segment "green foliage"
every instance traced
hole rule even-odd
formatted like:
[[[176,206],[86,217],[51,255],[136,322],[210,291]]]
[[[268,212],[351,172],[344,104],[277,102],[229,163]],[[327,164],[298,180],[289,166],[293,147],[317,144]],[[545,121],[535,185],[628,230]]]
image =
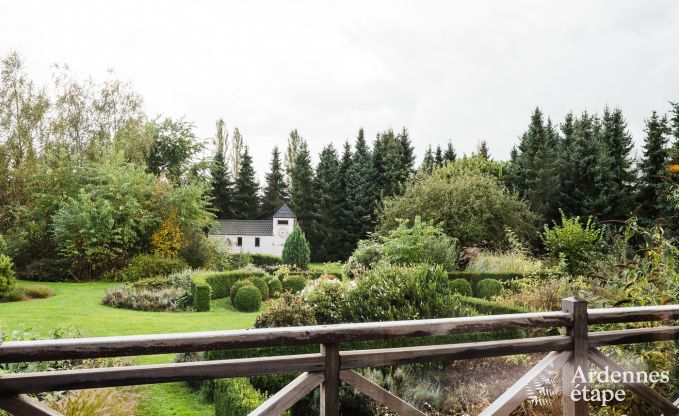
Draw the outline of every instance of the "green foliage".
[[[216,124],[217,130],[215,140],[215,152],[210,169],[210,183],[212,200],[212,204],[215,209],[218,218],[231,218],[233,215],[233,184],[226,159],[227,145],[228,136],[224,126],[224,122],[221,118]]]
[[[122,273],[126,281],[134,281],[147,278],[159,276],[164,277],[168,276],[173,273],[181,271],[188,268],[188,264],[183,259],[177,258],[170,258],[157,255],[138,255],[133,258],[124,269]]]
[[[319,322],[316,320],[315,309],[310,306],[301,296],[285,292],[280,298],[273,302],[268,310],[257,317],[254,326],[256,328],[273,328],[278,327],[301,326],[315,325]]]
[[[185,305],[179,300],[187,294],[185,290],[172,287],[160,289],[154,289],[134,288],[126,285],[122,285],[118,287],[107,289],[102,301],[104,304],[119,308],[147,311],[177,311],[185,309]]]
[[[310,261],[310,253],[309,244],[306,239],[305,235],[299,225],[295,225],[294,229],[287,238],[283,248],[282,256],[283,264],[292,265],[305,271]]]
[[[255,268],[243,268],[245,269],[240,269],[221,272],[211,272],[201,273],[200,276],[212,287],[212,295],[214,299],[225,298],[223,297],[232,296],[231,288],[234,283],[238,281],[248,279],[252,277],[263,277],[267,275],[264,272]]]
[[[473,296],[472,288],[471,284],[465,279],[461,278],[457,278],[450,281],[451,292],[454,293],[459,294],[463,296]]]
[[[268,287],[270,296],[272,298],[276,298],[281,295],[283,291],[283,287],[280,279],[274,276],[267,276],[264,278]]]
[[[205,283],[197,283],[192,289],[192,306],[194,311],[199,312],[210,311],[211,290],[210,286]]]
[[[194,155],[202,149],[202,145],[198,142],[193,129],[194,127],[192,123],[182,120],[174,120],[167,118],[159,123],[153,122],[152,127],[152,134],[153,139],[147,155],[145,155],[146,163],[149,171],[158,176],[163,175],[167,177],[174,182],[179,183],[183,178]]]
[[[262,301],[265,301],[269,299],[269,291],[268,286],[264,278],[254,276],[256,277],[250,277],[248,280],[253,283],[254,286],[259,290],[261,295]]]
[[[288,193],[287,186],[285,182],[281,164],[280,153],[278,147],[274,146],[272,153],[272,157],[269,171],[265,177],[266,184],[263,193],[260,218],[269,218],[284,202],[288,200]]]
[[[262,254],[250,254],[250,261],[253,265],[258,266],[271,266],[280,265],[284,263],[281,257],[272,255]]]
[[[261,293],[257,287],[251,286],[243,286],[237,290],[234,300],[234,305],[237,310],[244,312],[254,312],[259,310],[261,306],[262,301],[262,297]]]
[[[252,162],[252,158],[249,153],[247,145],[245,146],[240,161],[240,168],[235,183],[233,210],[235,218],[244,219],[250,219],[257,216],[259,212],[259,185],[256,179],[255,172]]]
[[[307,284],[307,280],[304,276],[300,275],[290,275],[283,278],[282,283],[283,290],[294,293],[297,293],[303,290]]]
[[[349,220],[346,225],[346,244],[353,248],[358,240],[364,239],[374,229],[375,221],[375,209],[379,192],[375,187],[373,172],[374,174],[372,155],[364,136],[364,131],[361,127],[358,133],[355,145],[355,149],[351,157],[351,162],[346,171],[345,188],[345,203],[342,208],[346,211],[342,214]]]
[[[603,228],[598,228],[593,222],[592,217],[588,218],[585,224],[581,224],[580,217],[576,216],[571,218],[566,217],[562,211],[561,220],[561,226],[554,223],[554,227],[550,229],[545,225],[542,237],[543,242],[547,251],[553,258],[558,259],[561,255],[565,259],[568,271],[573,274],[578,274],[585,270],[588,264],[596,256],[602,253],[603,247]]]
[[[446,235],[442,229],[429,222],[422,221],[419,216],[415,216],[411,227],[408,220],[401,220],[397,228],[389,231],[386,237],[382,238],[384,259],[394,265],[405,265],[422,263],[442,266],[447,271],[455,271],[459,250],[457,244],[457,240]]]
[[[345,273],[351,277],[359,275],[381,261],[384,255],[384,248],[382,243],[376,238],[372,238],[358,241],[356,248],[347,261],[345,265]]]
[[[261,403],[265,401],[266,397],[253,388],[247,378],[235,378],[233,379],[223,379],[215,380],[214,385],[214,394],[215,416],[227,416],[244,415],[248,414],[257,408]]]
[[[315,248],[313,255],[315,261],[339,260],[338,253],[341,242],[338,221],[340,217],[341,203],[341,195],[338,191],[340,184],[339,170],[340,166],[337,152],[332,144],[324,147],[321,152],[314,179],[314,187],[317,193],[318,224],[317,229],[316,241],[311,243]]]
[[[446,234],[456,238],[463,247],[484,243],[492,247],[501,247],[506,241],[505,228],[513,229],[521,238],[527,239],[533,236],[536,217],[518,196],[508,191],[495,177],[471,171],[456,171],[451,167],[456,164],[450,164],[431,175],[425,175],[407,186],[403,196],[385,199],[383,209],[380,215],[379,234],[386,235],[389,231],[398,227],[402,218],[413,220],[419,215],[424,220],[440,225]]]
[[[474,309],[479,315],[486,315],[509,314],[531,312],[524,308],[510,306],[506,306],[484,299],[472,297],[459,296],[455,299],[463,306]]]
[[[304,292],[303,296],[306,303],[315,313],[315,317],[318,324],[334,324],[343,322],[343,306],[349,291],[347,285],[336,279],[331,280],[321,279],[312,284],[309,289]]]
[[[13,264],[11,258],[5,255],[0,254],[0,298],[4,295],[14,287],[15,283],[15,276]]]
[[[230,297],[231,303],[235,308],[235,299],[238,291],[243,287],[249,286],[254,287],[254,284],[249,280],[238,280],[233,283],[230,288]],[[261,298],[261,293],[260,296]]]
[[[54,295],[54,293],[50,288],[41,285],[21,286],[14,285],[12,288],[0,295],[0,302],[11,302],[24,301],[32,299],[42,299],[50,297]]]
[[[44,258],[33,261],[23,268],[25,269],[18,272],[18,276],[23,279],[37,281],[67,281],[73,278],[70,272],[70,264],[67,260],[48,258]]]
[[[317,247],[317,234],[318,216],[317,193],[314,184],[314,175],[311,157],[306,141],[302,140],[299,147],[290,176],[290,205],[297,217],[297,222],[304,231],[309,240]],[[283,254],[284,263],[289,264],[294,264],[305,269],[306,265],[295,263],[291,263],[286,259],[285,248]],[[295,261],[301,261],[301,258],[296,256]],[[296,250],[301,250],[301,246]]]
[[[490,299],[495,296],[499,295],[502,291],[504,287],[500,281],[493,279],[484,279],[479,281],[476,287],[476,296],[480,298],[486,299]]]
[[[639,213],[641,225],[648,227],[654,225],[658,219],[663,218],[670,212],[670,205],[668,201],[669,186],[665,178],[667,174],[667,166],[670,160],[669,150],[667,146],[669,129],[667,117],[660,116],[654,111],[650,119],[646,120],[646,135],[643,148],[643,157],[639,166],[641,175],[638,186],[637,202],[640,206]]]

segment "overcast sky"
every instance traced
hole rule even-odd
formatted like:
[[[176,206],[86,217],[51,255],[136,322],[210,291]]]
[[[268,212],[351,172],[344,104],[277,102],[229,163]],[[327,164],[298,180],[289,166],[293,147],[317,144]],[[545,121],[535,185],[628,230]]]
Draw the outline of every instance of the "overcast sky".
[[[459,154],[472,152],[480,138],[488,141],[493,158],[505,159],[528,123],[532,108],[539,106],[558,123],[569,110],[600,112],[605,105],[622,107],[637,142],[641,141],[644,120],[655,109],[666,112],[669,100],[679,101],[679,1],[604,1],[400,1],[270,1],[52,1],[0,0],[0,55],[18,49],[38,83],[48,83],[53,63],[67,63],[82,76],[103,77],[110,67],[144,96],[147,114],[183,117],[194,122],[201,139],[213,136],[215,119],[223,117],[230,131],[238,125],[253,153],[259,175],[266,169],[273,144],[284,147],[289,130],[297,128],[315,154],[330,140],[339,146],[362,126],[371,141],[379,129],[408,127],[420,159],[427,145],[445,144],[451,138]]]

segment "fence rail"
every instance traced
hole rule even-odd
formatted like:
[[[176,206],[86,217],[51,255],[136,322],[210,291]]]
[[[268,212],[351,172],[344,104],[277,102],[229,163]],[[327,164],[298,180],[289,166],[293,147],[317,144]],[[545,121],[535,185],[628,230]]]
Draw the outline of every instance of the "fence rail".
[[[589,325],[661,321],[671,324],[679,318],[679,305],[624,308],[587,309],[585,302],[570,298],[563,300],[563,311],[408,321],[398,321],[280,328],[111,337],[9,342],[0,345],[0,363],[126,356],[277,346],[320,344],[320,353],[210,361],[10,374],[0,376],[0,407],[15,415],[59,415],[25,394],[42,392],[287,373],[303,373],[284,389],[272,396],[250,415],[279,415],[315,388],[321,387],[321,415],[339,415],[339,386],[341,380],[402,415],[422,415],[422,412],[352,370],[363,368],[423,362],[446,361],[534,353],[548,353],[545,358],[529,371],[481,414],[486,415],[508,415],[528,397],[527,385],[535,387],[546,371],[562,373],[563,413],[570,416],[587,414],[587,402],[570,400],[572,376],[578,366],[586,373],[589,361],[598,366],[620,367],[595,349],[602,346],[674,340],[679,339],[679,326],[672,325],[607,331],[589,331]],[[341,351],[341,342],[385,340],[519,329],[551,328],[562,327],[562,335],[451,344]],[[666,415],[679,415],[679,408],[644,385],[628,385],[630,389]]]

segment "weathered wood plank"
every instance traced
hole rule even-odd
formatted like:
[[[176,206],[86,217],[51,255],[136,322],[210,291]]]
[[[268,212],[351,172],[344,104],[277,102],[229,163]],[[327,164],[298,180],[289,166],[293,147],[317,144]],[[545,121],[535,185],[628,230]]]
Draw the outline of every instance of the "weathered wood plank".
[[[38,361],[62,359],[125,356],[256,347],[290,345],[334,343],[364,340],[383,340],[410,337],[432,336],[461,333],[515,329],[562,326],[570,323],[570,316],[561,312],[539,312],[531,313],[438,319],[343,324],[299,327],[269,328],[242,330],[128,336],[6,342],[0,346],[0,363],[27,361]]]
[[[655,408],[667,416],[674,416],[679,415],[679,408],[674,404],[656,392],[644,383],[621,383],[631,390]],[[608,371],[624,372],[628,370],[612,360],[593,347],[589,352],[589,360],[602,369],[608,367]]]
[[[355,372],[350,370],[345,370],[340,372],[340,378],[374,400],[385,405],[391,410],[402,416],[426,416],[424,413],[398,397]]]
[[[660,326],[662,327],[644,328],[639,328],[611,331],[589,332],[588,337],[590,347],[609,345],[629,344],[646,342],[665,341],[669,341],[679,339],[679,327],[673,326]]]
[[[320,372],[311,373],[305,372],[299,376],[277,393],[269,398],[256,409],[247,416],[278,416],[284,412],[320,385],[325,375]]]
[[[652,321],[675,320],[679,319],[679,305],[663,305],[659,306],[630,307],[612,308],[588,309],[588,323],[593,324],[635,322]]]
[[[572,315],[572,325],[566,328],[566,333],[573,339],[573,352],[571,358],[564,366],[562,370],[562,412],[564,416],[586,416],[588,413],[588,402],[583,400],[575,401],[571,399],[571,393],[575,387],[572,382],[575,372],[579,370],[586,375],[588,372],[588,326],[587,307],[586,302],[571,297],[562,300],[562,311]]]
[[[321,344],[321,352],[325,358],[325,374],[323,382],[321,383],[320,400],[320,416],[339,416],[340,396],[339,398],[340,370],[340,355],[339,344]]]
[[[320,354],[296,355],[229,360],[134,366],[42,372],[3,375],[0,379],[0,396],[51,391],[161,383],[186,380],[195,380],[250,376],[298,372],[313,372],[324,371],[324,357]]]
[[[478,416],[504,416],[509,415],[535,391],[548,381],[548,377],[541,377],[538,381],[538,377],[547,373],[553,374],[559,371],[572,356],[572,354],[569,350],[564,352],[551,352],[527,372],[489,406]]]
[[[572,339],[568,336],[551,336],[543,337],[454,344],[382,349],[345,351],[341,352],[341,365],[343,370],[368,367],[377,367],[419,362],[442,361],[447,361],[531,353],[570,350],[572,346]]]
[[[63,416],[62,414],[48,407],[36,400],[24,395],[17,395],[19,396],[0,397],[0,409],[4,410],[15,416]]]

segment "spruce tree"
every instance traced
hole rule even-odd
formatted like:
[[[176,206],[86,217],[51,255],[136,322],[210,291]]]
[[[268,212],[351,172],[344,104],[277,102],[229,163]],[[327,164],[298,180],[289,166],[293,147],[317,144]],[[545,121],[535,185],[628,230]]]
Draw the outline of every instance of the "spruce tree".
[[[357,241],[366,237],[367,233],[373,231],[376,220],[375,208],[376,196],[373,180],[373,170],[372,155],[366,143],[362,127],[358,134],[355,146],[355,150],[352,156],[352,162],[347,173],[347,182],[346,186],[347,200],[351,222],[348,226],[348,230],[351,234],[350,239],[352,250],[355,246]]]
[[[562,135],[558,149],[559,192],[558,203],[558,207],[568,215],[573,215],[579,211],[579,202],[574,198],[575,190],[575,171],[576,167],[572,153],[575,139],[575,116],[569,111],[560,127]]]
[[[542,113],[538,107],[533,112],[528,129],[521,137],[514,163],[516,167],[514,171],[515,175],[512,179],[514,185],[519,192],[528,202],[532,210],[540,215],[548,223],[557,218],[558,212],[558,190],[559,184],[557,158],[558,135],[549,120],[545,123]]]
[[[404,164],[404,149],[402,140],[394,134],[393,130],[390,129],[386,131],[378,134],[374,143],[372,155],[373,157],[373,172],[375,192],[378,196],[383,197],[400,194],[405,182],[409,176],[411,169],[410,165]]]
[[[302,139],[290,176],[290,197],[291,207],[297,216],[297,220],[300,226],[305,233],[314,248],[317,248],[317,209],[316,192],[314,184],[314,175],[309,150],[306,142]]]
[[[453,162],[455,161],[457,157],[452,141],[449,141],[447,144],[446,149],[443,156],[446,163],[447,162]]]
[[[487,143],[485,140],[481,140],[478,144],[476,153],[481,157],[486,160],[490,160],[490,151]]]
[[[600,182],[599,178],[601,166],[602,150],[600,129],[601,131],[600,120],[595,116],[589,115],[586,111],[575,121],[574,128],[574,138],[571,149],[573,190],[570,196],[574,209],[573,215],[592,216],[602,220],[597,210],[600,206],[599,200],[601,195]]]
[[[275,211],[289,198],[287,190],[287,186],[284,180],[282,169],[279,149],[276,145],[272,152],[272,157],[269,172],[265,175],[266,183],[261,205],[261,218],[270,218]]]
[[[641,223],[648,226],[663,221],[669,212],[668,191],[668,182],[664,179],[669,160],[669,151],[667,147],[669,130],[667,117],[661,117],[654,111],[650,119],[646,120],[645,137],[643,149],[643,157],[640,164],[640,177],[638,187],[639,218]]]
[[[239,174],[235,182],[234,205],[234,217],[238,219],[252,219],[257,218],[259,212],[259,185],[256,179],[252,158],[249,153],[248,146],[245,144],[240,160],[240,169]]]
[[[414,148],[409,137],[409,133],[405,127],[403,127],[401,132],[398,136],[398,140],[401,146],[401,155],[403,180],[404,182],[414,174],[415,159]]]
[[[670,122],[672,141],[672,145],[670,151],[670,162],[673,166],[670,177],[675,185],[679,185],[679,113],[679,103],[670,102],[672,108]]]
[[[432,173],[435,164],[433,150],[430,144],[424,154],[423,160],[420,166],[420,171],[428,174]]]
[[[443,153],[442,149],[440,145],[437,145],[434,158],[434,163],[436,167],[440,167],[444,165],[444,160]]]
[[[228,218],[232,218],[234,214],[233,209],[233,183],[230,176],[226,162],[226,150],[227,137],[225,133],[223,120],[217,121],[217,134],[215,138],[216,150],[212,163],[210,167],[212,203],[217,217],[223,219]]]
[[[352,164],[352,155],[350,142],[346,141],[344,145],[338,171],[338,192],[339,206],[336,231],[337,233],[338,246],[337,255],[338,259],[345,260],[350,256],[354,248],[355,241],[350,230],[353,224],[353,208],[348,198],[349,171]]]
[[[339,188],[340,188],[340,179],[339,174],[340,164],[338,157],[337,152],[332,144],[324,147],[320,155],[319,162],[316,170],[315,183],[315,189],[317,193],[318,219],[318,225],[317,229],[319,245],[315,249],[315,258],[320,261],[339,260],[337,256],[340,245],[338,230],[338,219],[340,215],[341,203]]]

